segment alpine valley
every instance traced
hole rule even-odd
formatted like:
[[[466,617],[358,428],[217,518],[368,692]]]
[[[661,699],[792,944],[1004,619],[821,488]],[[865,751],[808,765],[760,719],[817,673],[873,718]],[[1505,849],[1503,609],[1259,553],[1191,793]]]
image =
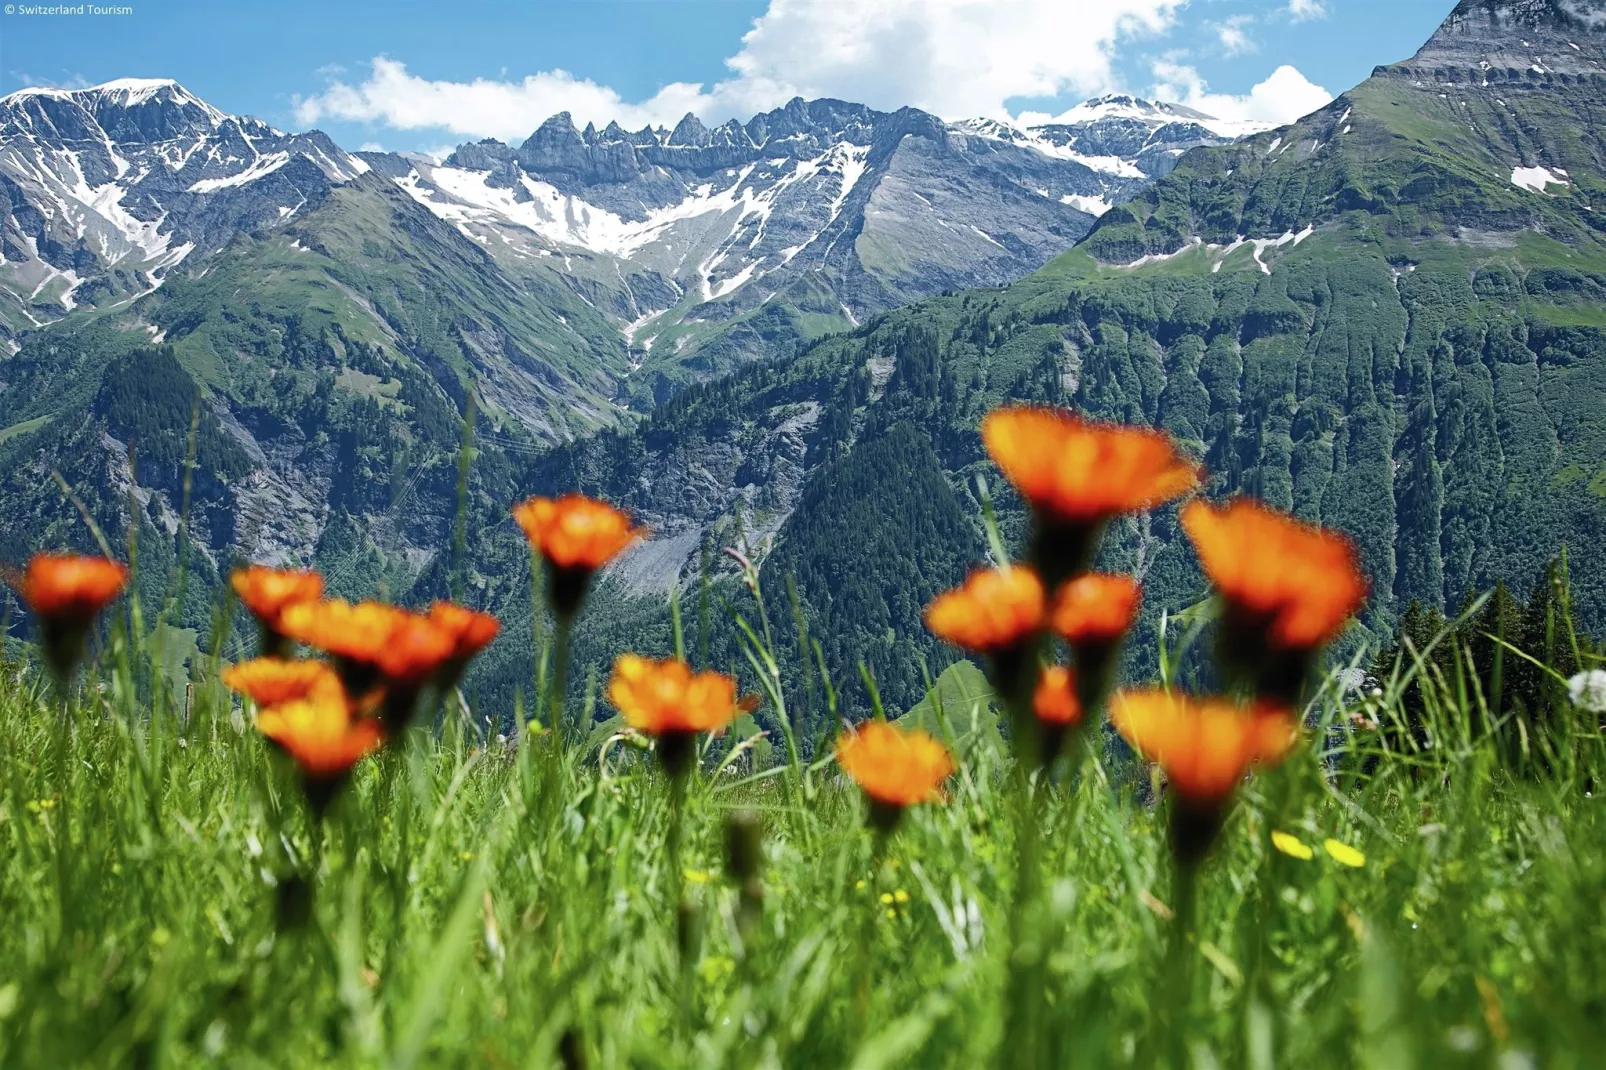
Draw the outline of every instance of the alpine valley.
[[[655,534],[611,571],[577,637],[577,658],[595,674],[618,649],[668,647],[666,597],[680,591],[690,637],[714,663],[741,665],[724,605],[752,609],[736,566],[745,557],[778,644],[821,655],[850,713],[868,708],[867,675],[889,707],[911,708],[952,655],[924,635],[920,607],[986,555],[979,486],[988,486],[1007,539],[1018,537],[1023,515],[986,461],[975,427],[991,405],[1025,398],[1167,429],[1208,464],[1213,495],[1246,489],[1359,541],[1374,593],[1346,648],[1384,639],[1411,602],[1448,609],[1499,579],[1526,589],[1565,545],[1579,618],[1596,633],[1606,621],[1606,250],[1606,9],[1582,0],[1462,0],[1424,47],[1289,127],[1258,132],[1132,97],[1089,101],[1060,124],[1029,129],[816,99],[710,129],[689,115],[672,130],[581,129],[555,115],[519,145],[465,144],[445,159],[343,151],[318,132],[290,135],[216,111],[172,82],[122,81],[86,90],[27,90],[0,100],[4,267],[0,269],[0,559],[16,561],[34,546],[92,544],[66,485],[105,532],[136,534],[147,606],[184,594],[176,619],[195,634],[207,629],[220,576],[238,559],[318,565],[341,593],[423,601],[453,587],[509,624],[474,683],[505,712],[531,678],[528,556],[506,509],[517,497],[579,488],[629,507]],[[1105,554],[1145,578],[1145,629],[1195,603],[1204,587],[1168,509],[1111,531]],[[792,715],[809,739],[829,716],[823,696]],[[473,454],[459,511],[458,461],[472,399]],[[454,562],[454,515],[467,541]]]

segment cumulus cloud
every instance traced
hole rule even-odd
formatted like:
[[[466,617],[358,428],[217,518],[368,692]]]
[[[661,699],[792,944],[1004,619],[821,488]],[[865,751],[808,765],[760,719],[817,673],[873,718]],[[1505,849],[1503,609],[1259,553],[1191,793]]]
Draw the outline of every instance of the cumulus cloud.
[[[833,96],[887,109],[913,104],[947,118],[978,116],[1006,118],[1009,99],[1074,93],[1090,95],[1117,88],[1111,60],[1119,39],[1169,30],[1185,0],[1041,0],[1005,5],[985,0],[884,0],[863,4],[773,0],[726,63],[732,76],[714,84],[671,83],[643,101],[627,101],[612,88],[556,68],[519,79],[477,79],[471,82],[432,80],[413,74],[399,59],[376,57],[366,77],[354,84],[333,74],[323,92],[295,99],[296,121],[311,126],[327,119],[376,123],[404,130],[437,129],[468,137],[523,138],[551,114],[568,110],[577,123],[619,121],[623,126],[672,125],[689,111],[712,123],[777,107],[793,97]]]
[[[1156,82],[1150,93],[1158,98],[1180,103],[1221,119],[1248,121],[1276,125],[1292,122],[1330,102],[1333,96],[1324,88],[1311,82],[1296,68],[1286,64],[1278,67],[1263,81],[1253,86],[1247,94],[1238,95],[1212,92],[1194,67],[1163,58],[1152,65]]]
[[[614,89],[555,68],[514,82],[481,78],[468,82],[426,79],[409,72],[404,63],[386,56],[373,59],[368,77],[356,85],[337,80],[316,96],[296,99],[294,108],[297,121],[309,127],[327,119],[378,123],[401,130],[442,129],[461,136],[517,140],[528,135],[545,117],[569,110],[579,122],[616,120],[632,128],[663,121],[678,107],[682,115],[703,96],[698,86],[677,84],[664,87],[649,101],[637,104],[626,102]]]
[[[1214,28],[1221,46],[1227,56],[1236,56],[1258,50],[1258,45],[1248,34],[1247,27],[1254,21],[1252,16],[1240,15],[1229,18],[1222,23],[1216,24]]]
[[[1288,0],[1287,10],[1291,18],[1295,21],[1324,18],[1328,13],[1322,0]]]

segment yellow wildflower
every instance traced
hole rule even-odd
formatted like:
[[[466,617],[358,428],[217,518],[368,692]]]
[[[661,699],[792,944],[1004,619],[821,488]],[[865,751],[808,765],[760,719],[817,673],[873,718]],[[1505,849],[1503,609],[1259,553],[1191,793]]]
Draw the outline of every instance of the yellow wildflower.
[[[1303,861],[1308,861],[1312,859],[1314,852],[1310,847],[1293,835],[1282,831],[1273,831],[1270,835],[1273,846],[1282,853],[1290,857]]]
[[[1359,868],[1365,865],[1365,855],[1360,851],[1335,839],[1329,838],[1324,841],[1323,846],[1328,855],[1335,861],[1343,865],[1354,868]]]

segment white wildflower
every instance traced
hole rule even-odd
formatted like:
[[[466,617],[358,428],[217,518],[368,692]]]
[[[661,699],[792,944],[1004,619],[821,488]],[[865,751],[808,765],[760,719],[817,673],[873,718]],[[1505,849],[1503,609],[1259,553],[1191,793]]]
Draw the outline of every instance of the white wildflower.
[[[1580,708],[1589,712],[1600,714],[1606,713],[1606,669],[1597,668],[1579,672],[1568,680],[1568,691],[1571,702]]]

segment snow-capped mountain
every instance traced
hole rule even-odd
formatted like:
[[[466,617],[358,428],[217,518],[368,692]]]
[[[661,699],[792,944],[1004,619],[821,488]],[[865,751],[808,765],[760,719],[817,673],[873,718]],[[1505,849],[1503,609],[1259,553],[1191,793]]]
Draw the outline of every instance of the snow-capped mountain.
[[[1194,147],[1222,144],[1270,128],[1273,124],[1219,119],[1182,105],[1150,101],[1125,95],[1108,95],[1084,102],[1050,123],[1022,127],[989,120],[974,120],[960,124],[961,129],[1036,149],[1045,154],[1082,163],[1097,170],[1144,182],[1169,173],[1182,153]],[[1084,201],[1081,206],[1099,215],[1116,201]]]
[[[1057,124],[1026,129],[990,121],[946,122],[913,108],[886,113],[838,100],[795,101],[771,112],[709,129],[690,114],[672,129],[576,128],[566,113],[549,118],[516,148],[493,140],[463,145],[442,162],[411,154],[346,153],[321,133],[285,134],[256,119],[226,115],[171,81],[126,79],[82,90],[26,89],[0,100],[0,246],[0,338],[7,340],[86,304],[126,299],[155,288],[176,265],[213,254],[238,234],[274,228],[312,210],[337,186],[373,169],[471,240],[507,274],[556,275],[616,326],[640,364],[690,365],[704,373],[921,297],[953,288],[1007,283],[1040,266],[1086,233],[1097,215],[1133,196],[1189,146],[1220,143],[1234,132],[1190,109],[1114,96],[1087,103]]]
[[[1031,132],[985,123],[946,123],[914,108],[888,113],[841,101],[795,99],[782,109],[710,129],[689,114],[673,129],[576,128],[567,114],[552,116],[516,148],[491,140],[462,146],[439,165],[364,158],[396,178],[422,203],[504,258],[560,255],[566,246],[628,261],[668,282],[667,291],[637,302],[625,327],[632,341],[647,353],[660,338],[680,348],[779,299],[851,324],[896,304],[954,287],[999,284],[1032,270],[1076,240],[1100,211],[1133,195],[1149,178],[1131,159],[1078,150]]]
[[[322,132],[287,135],[255,119],[228,116],[169,80],[122,79],[84,90],[24,89],[0,99],[0,243],[6,266],[0,273],[0,318],[13,330],[47,322],[85,301],[96,303],[149,291],[181,260],[221,248],[235,233],[284,220],[326,193],[329,186],[367,171],[369,165],[337,148]]]

